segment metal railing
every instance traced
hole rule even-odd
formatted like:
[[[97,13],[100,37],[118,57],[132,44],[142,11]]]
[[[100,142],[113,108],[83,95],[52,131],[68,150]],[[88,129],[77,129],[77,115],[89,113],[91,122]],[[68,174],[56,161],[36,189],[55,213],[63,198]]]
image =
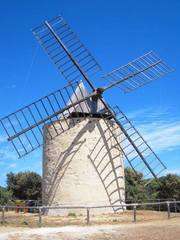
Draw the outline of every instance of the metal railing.
[[[18,206],[11,206],[5,205],[7,206],[0,206],[1,216],[1,221],[0,219],[1,224],[5,224],[6,222],[6,217],[5,215],[6,211],[22,209],[27,210],[27,209],[36,210],[36,213],[38,213],[38,226],[41,227],[43,222],[43,216],[46,210],[58,209],[64,210],[62,209],[70,210],[77,209],[86,210],[86,224],[89,225],[90,223],[90,216],[91,210],[96,209],[103,209],[112,208],[112,205],[92,206],[66,206],[62,205],[56,206],[38,206],[34,207],[22,206],[24,207]],[[171,204],[176,205],[176,212],[180,212],[180,201],[176,201],[172,200],[174,201],[167,201],[143,203],[135,203],[119,205],[113,205],[113,207],[115,207],[125,209],[131,207],[133,211],[132,212],[132,222],[136,222],[137,220],[137,213],[138,207],[142,207],[155,206],[163,205],[166,206],[167,218],[170,219],[171,217]]]

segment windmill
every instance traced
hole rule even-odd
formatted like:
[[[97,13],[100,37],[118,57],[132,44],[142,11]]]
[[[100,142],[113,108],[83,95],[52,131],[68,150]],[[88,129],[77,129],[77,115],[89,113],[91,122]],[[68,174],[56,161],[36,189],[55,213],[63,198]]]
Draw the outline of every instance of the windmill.
[[[98,204],[111,205],[114,211],[122,210],[122,207],[115,207],[125,202],[124,191],[124,160],[132,168],[134,172],[142,172],[146,179],[157,178],[166,167],[152,149],[118,106],[112,107],[104,100],[103,94],[114,87],[118,87],[125,93],[130,92],[150,82],[163,76],[172,71],[170,67],[152,51],[102,76],[103,81],[109,84],[105,86],[96,88],[91,80],[93,74],[100,70],[100,66],[62,17],[63,16],[59,16],[51,20],[45,21],[39,26],[32,31],[38,41],[58,69],[67,81],[67,85],[63,88],[51,93],[5,117],[0,120],[2,126],[17,153],[20,158],[28,154],[43,145],[43,204],[47,205],[68,204]]]

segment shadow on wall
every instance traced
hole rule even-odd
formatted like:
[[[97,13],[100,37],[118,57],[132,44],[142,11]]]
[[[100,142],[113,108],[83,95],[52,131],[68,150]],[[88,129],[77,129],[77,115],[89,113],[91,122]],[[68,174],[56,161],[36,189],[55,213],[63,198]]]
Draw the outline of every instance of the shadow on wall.
[[[119,127],[108,120],[103,119],[104,124],[106,127],[105,129],[97,120],[96,124],[101,136],[96,143],[92,151],[88,156],[94,167],[103,185],[109,200],[110,205],[119,205],[124,204],[125,200],[124,169],[122,153],[114,138],[116,137],[117,141],[120,136]],[[124,207],[113,207],[113,210],[116,211]],[[97,152],[96,149],[100,149]],[[101,147],[97,146],[100,145]],[[103,154],[100,153],[103,152]]]
[[[52,170],[48,169],[48,174],[46,174],[46,179],[43,181],[47,181],[46,188],[42,190],[44,195],[43,200],[44,200],[43,205],[51,205],[54,201],[59,184],[60,185],[63,178],[70,164],[75,156],[82,147],[86,140],[81,141],[81,139],[87,131],[92,132],[96,127],[101,135],[90,152],[88,156],[89,159],[93,165],[102,183],[108,197],[110,205],[115,205],[124,203],[124,194],[125,190],[124,185],[124,166],[122,157],[122,153],[118,147],[113,134],[118,129],[116,125],[112,124],[109,120],[100,119],[96,119],[96,121],[89,120],[77,134],[66,151],[60,153],[57,160],[55,165]],[[117,208],[113,208],[114,211],[118,210]],[[119,137],[117,133],[117,138]]]

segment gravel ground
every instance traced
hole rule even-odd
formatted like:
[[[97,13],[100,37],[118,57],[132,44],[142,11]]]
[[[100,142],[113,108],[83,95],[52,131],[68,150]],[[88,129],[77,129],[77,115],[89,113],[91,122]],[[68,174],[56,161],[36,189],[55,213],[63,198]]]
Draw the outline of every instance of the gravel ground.
[[[33,228],[11,227],[7,226],[3,227],[0,227],[0,240],[52,240],[113,240],[127,240],[131,239],[136,240],[180,240],[180,217],[179,217],[168,220],[157,220],[148,222],[130,223],[121,223],[113,225],[108,224],[88,226],[73,226],[51,227]]]

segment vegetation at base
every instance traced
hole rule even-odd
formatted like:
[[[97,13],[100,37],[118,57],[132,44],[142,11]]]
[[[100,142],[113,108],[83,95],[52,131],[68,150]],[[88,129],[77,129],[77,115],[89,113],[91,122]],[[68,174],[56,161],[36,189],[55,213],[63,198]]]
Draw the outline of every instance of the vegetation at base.
[[[144,185],[143,174],[139,173],[136,174],[134,171],[129,168],[126,168],[125,171],[125,195],[127,200],[138,201],[145,201],[147,199],[146,190]]]
[[[132,169],[126,167],[125,171],[126,179],[125,177],[126,198],[127,202],[138,202],[157,201],[160,199],[173,199],[180,200],[180,176],[173,174],[168,174],[159,178],[159,181],[153,180],[145,187],[147,180],[143,179],[142,173],[135,174]],[[16,205],[23,200],[41,200],[41,176],[34,172],[20,172],[16,174],[12,173],[7,174],[7,188],[0,187],[0,205],[11,204],[13,200]],[[69,217],[75,214],[69,213]]]
[[[173,199],[180,200],[180,176],[173,174],[168,174],[159,178],[159,182],[154,179],[146,186],[144,185],[146,184],[148,180],[143,179],[143,177],[142,173],[139,173],[135,174],[134,171],[129,168],[126,168],[125,171],[126,178],[125,182],[126,190],[126,199],[128,200],[132,200],[132,202],[146,202],[149,200],[154,201],[152,200],[156,201],[160,199]]]
[[[11,198],[12,200],[12,192],[7,190],[6,188],[0,187],[0,205],[5,205]]]
[[[14,198],[19,199],[27,200],[29,199],[33,200],[37,200],[41,198],[41,176],[38,174],[34,172],[20,172],[16,174],[12,173],[7,174],[7,190],[11,191],[13,195]]]
[[[68,217],[76,217],[76,213],[72,212],[69,212],[68,215]]]
[[[113,219],[113,222],[118,222],[118,220],[117,219]]]
[[[35,172],[31,172],[27,171],[28,172],[20,172],[16,174],[15,174],[11,172],[7,174],[7,186],[6,188],[2,187],[0,187],[0,205],[11,204],[15,203],[17,205],[22,205],[22,201],[20,200],[40,200],[41,198],[41,191],[42,193],[41,186],[41,176]]]

